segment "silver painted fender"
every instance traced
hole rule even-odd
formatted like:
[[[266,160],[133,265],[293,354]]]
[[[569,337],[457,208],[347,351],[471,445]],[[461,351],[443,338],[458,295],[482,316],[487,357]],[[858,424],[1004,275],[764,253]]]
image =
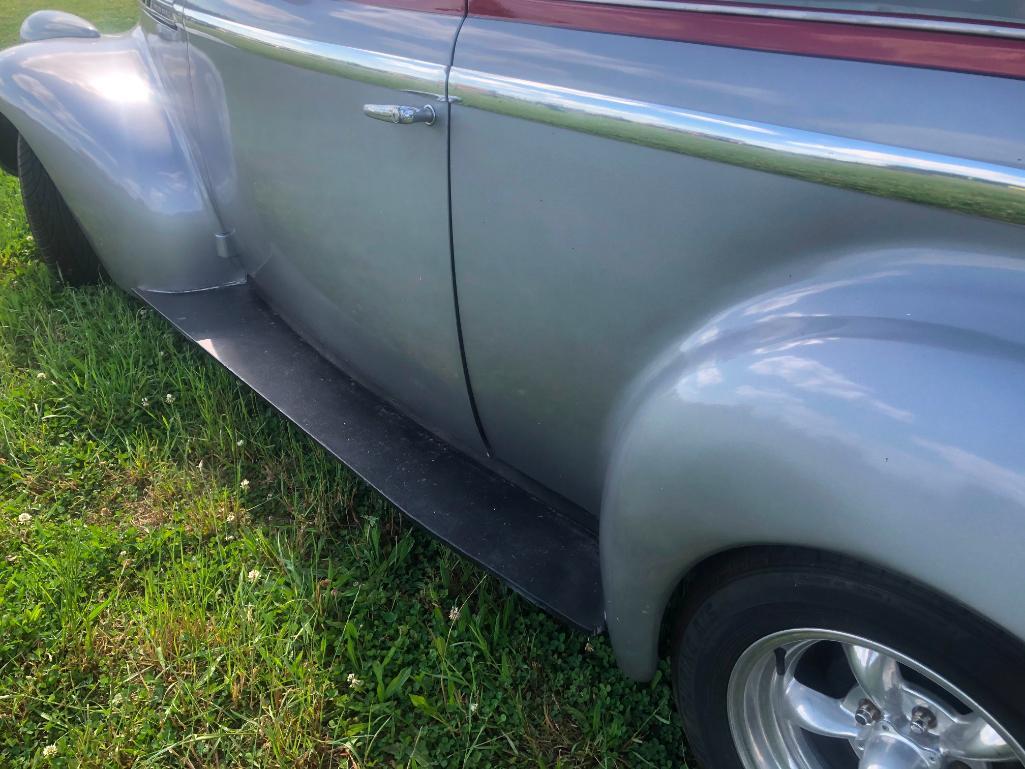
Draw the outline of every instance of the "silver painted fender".
[[[234,261],[218,258],[214,238],[221,230],[184,135],[173,89],[187,78],[186,42],[160,34],[153,21],[124,35],[91,37],[87,28],[58,14],[31,16],[24,26],[39,37],[78,32],[79,36],[34,40],[0,52],[0,111],[34,150],[76,216],[111,276],[123,287],[168,291],[195,290],[239,281],[243,276]]]
[[[609,631],[623,669],[634,679],[648,679],[654,672],[665,604],[690,569],[710,555],[749,545],[799,545],[851,555],[930,585],[1025,639],[1025,477],[1025,273],[1025,263],[1016,258],[953,252],[948,244],[841,259],[810,278],[731,308],[683,339],[640,379],[618,418],[601,516],[602,565]]]

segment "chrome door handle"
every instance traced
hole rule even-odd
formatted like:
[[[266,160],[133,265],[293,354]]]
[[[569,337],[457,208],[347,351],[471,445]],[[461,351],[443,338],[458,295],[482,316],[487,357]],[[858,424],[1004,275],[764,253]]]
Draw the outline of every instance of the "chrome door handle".
[[[363,107],[364,114],[374,119],[397,124],[405,124],[422,123],[426,125],[433,125],[436,119],[436,112],[430,104],[419,108],[400,105],[388,105],[368,104]]]

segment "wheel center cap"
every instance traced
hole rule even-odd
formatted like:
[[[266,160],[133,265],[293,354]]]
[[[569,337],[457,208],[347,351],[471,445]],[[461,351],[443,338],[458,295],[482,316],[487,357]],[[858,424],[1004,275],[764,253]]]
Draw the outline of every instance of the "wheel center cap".
[[[937,752],[924,747],[912,738],[897,731],[885,721],[876,726],[858,747],[860,755],[859,769],[933,769],[939,764],[940,756]]]

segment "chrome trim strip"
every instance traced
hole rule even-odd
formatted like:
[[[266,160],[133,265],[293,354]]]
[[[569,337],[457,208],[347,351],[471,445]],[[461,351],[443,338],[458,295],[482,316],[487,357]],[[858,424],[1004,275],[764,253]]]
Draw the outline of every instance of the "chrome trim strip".
[[[139,0],[139,4],[143,12],[151,18],[173,29],[177,28],[176,19],[176,8],[174,4],[168,0]]]
[[[199,34],[272,59],[295,66],[401,91],[413,91],[443,99],[445,94],[446,65],[428,62],[341,45],[296,37],[254,27],[189,8],[184,8],[185,27],[190,34]]]
[[[968,214],[1025,225],[1025,170],[1021,169],[758,122],[731,118],[468,70],[453,67],[448,90],[462,105],[648,147],[890,198],[943,207]]]
[[[789,9],[741,5],[724,5],[666,0],[572,0],[573,2],[718,14],[749,16],[780,19],[823,22],[953,33],[1025,39],[1025,27],[1010,27],[991,23],[903,17],[899,16],[882,16],[852,12],[830,12],[815,10]]]

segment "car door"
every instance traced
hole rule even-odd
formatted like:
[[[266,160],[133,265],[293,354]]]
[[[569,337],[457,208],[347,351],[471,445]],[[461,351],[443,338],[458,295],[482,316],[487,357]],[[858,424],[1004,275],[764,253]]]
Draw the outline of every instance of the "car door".
[[[631,403],[698,345],[697,334],[716,337],[715,317],[746,299],[820,272],[841,255],[957,242],[1005,253],[1020,248],[1020,229],[947,211],[980,162],[989,163],[994,193],[1004,189],[998,167],[1020,168],[1024,65],[1022,41],[990,25],[991,20],[1011,23],[1017,7],[996,0],[972,5],[972,19],[951,19],[960,5],[943,2],[890,4],[884,17],[876,4],[802,2],[803,11],[751,4],[699,4],[645,0],[470,0],[450,75],[454,256],[468,370],[485,433],[496,456],[596,514],[611,450]],[[890,166],[908,171],[888,188],[877,170]],[[709,367],[701,384],[714,385],[717,369]],[[960,210],[978,213],[982,208],[965,199]],[[952,182],[940,193],[939,174]]]
[[[216,208],[229,233],[223,248],[241,260],[253,283],[284,318],[341,367],[430,428],[473,452],[481,447],[464,380],[451,275],[448,198],[446,75],[463,10],[462,0],[362,2],[346,0],[188,0],[184,12],[194,96],[197,143]],[[389,123],[399,106],[408,107],[408,124]]]

